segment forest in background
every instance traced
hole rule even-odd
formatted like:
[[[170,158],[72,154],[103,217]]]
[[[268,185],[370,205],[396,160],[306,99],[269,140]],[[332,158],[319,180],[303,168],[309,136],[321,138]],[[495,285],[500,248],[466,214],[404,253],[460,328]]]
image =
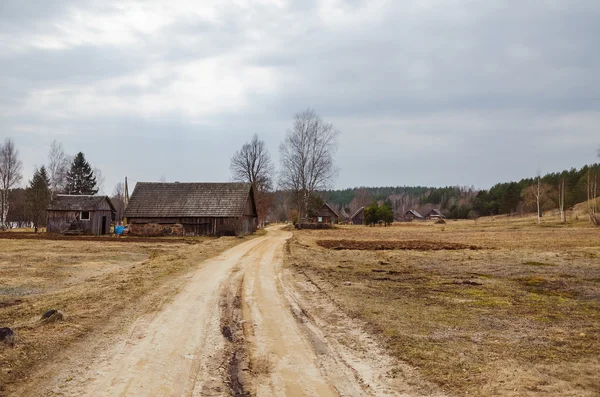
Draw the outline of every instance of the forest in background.
[[[361,187],[338,190],[329,190],[322,192],[324,200],[334,206],[342,213],[350,216],[361,207],[368,206],[373,202],[388,203],[392,206],[395,218],[400,218],[407,210],[414,209],[423,214],[434,208],[440,209],[448,218],[460,219],[503,214],[515,214],[536,211],[537,202],[533,190],[537,188],[538,176],[511,182],[497,183],[488,190],[478,190],[473,187],[456,186],[440,187],[407,186],[391,187]],[[564,181],[564,199],[566,208],[587,200],[589,191],[594,191],[600,176],[600,164],[583,165],[580,169],[573,168],[559,172],[554,172],[539,176],[542,193],[540,199],[541,211],[559,207],[559,188]]]

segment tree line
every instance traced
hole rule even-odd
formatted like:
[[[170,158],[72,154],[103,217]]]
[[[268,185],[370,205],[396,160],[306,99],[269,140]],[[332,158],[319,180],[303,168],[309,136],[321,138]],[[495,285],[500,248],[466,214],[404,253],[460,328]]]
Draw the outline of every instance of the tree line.
[[[524,178],[516,182],[499,183],[486,190],[480,190],[472,201],[472,209],[480,216],[542,211],[554,208],[562,208],[562,212],[578,203],[591,201],[595,202],[597,181],[600,177],[600,164],[583,165],[580,169],[573,168],[559,172],[555,172],[537,176],[533,178]]]
[[[32,177],[24,189],[20,185],[23,179],[23,166],[13,140],[7,137],[4,142],[0,144],[0,229],[8,229],[14,224],[21,226],[31,225],[36,229],[46,225],[47,209],[53,197],[59,194],[84,195],[97,195],[103,181],[102,173],[90,165],[81,151],[74,156],[70,156],[65,153],[61,144],[56,141],[52,142],[49,153],[47,164],[35,168]]]

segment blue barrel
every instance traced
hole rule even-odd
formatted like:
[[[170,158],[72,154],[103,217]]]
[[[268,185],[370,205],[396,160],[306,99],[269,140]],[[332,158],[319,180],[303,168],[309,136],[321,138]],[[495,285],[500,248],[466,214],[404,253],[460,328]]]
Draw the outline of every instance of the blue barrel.
[[[118,235],[122,235],[125,229],[125,226],[115,226],[114,229],[115,234]]]

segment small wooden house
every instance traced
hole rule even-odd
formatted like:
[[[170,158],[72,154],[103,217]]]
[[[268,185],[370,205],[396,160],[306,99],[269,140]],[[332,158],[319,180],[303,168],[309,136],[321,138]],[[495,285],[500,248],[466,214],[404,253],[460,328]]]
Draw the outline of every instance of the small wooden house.
[[[365,207],[360,207],[351,217],[351,223],[355,225],[365,225],[366,223],[364,209],[365,211]]]
[[[409,222],[415,220],[422,220],[424,219],[422,215],[417,212],[416,210],[412,209],[410,210],[409,210],[403,215],[402,219]]]
[[[186,236],[243,235],[255,232],[258,224],[255,196],[252,186],[248,183],[158,183],[138,182],[133,192],[124,215],[128,220],[130,233],[134,235],[153,236],[167,235]]]
[[[324,203],[318,211],[316,215],[316,223],[322,223],[337,224],[340,218],[338,213],[328,204]]]
[[[52,201],[48,208],[47,230],[49,233],[72,234],[99,235],[109,234],[111,223],[116,212],[111,200],[106,196],[74,195],[57,195]]]
[[[437,209],[432,209],[425,217],[430,220],[436,220],[443,219],[446,217]]]

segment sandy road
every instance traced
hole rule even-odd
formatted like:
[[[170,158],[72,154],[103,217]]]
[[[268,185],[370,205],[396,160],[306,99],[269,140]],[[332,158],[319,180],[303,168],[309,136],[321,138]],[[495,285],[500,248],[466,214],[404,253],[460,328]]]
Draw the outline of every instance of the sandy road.
[[[360,375],[350,370],[348,365],[336,359],[323,339],[316,338],[303,323],[281,277],[281,266],[284,244],[292,233],[272,229],[266,235],[243,243],[202,264],[182,280],[182,291],[155,313],[140,317],[131,326],[129,331],[93,358],[92,362],[80,362],[76,378],[52,387],[53,391],[38,390],[40,395],[57,395],[84,396],[310,396],[323,397],[345,395],[356,396],[381,394],[366,391]],[[233,336],[224,332],[223,324],[230,324]],[[233,308],[224,310],[225,302],[233,303]],[[58,369],[56,379],[60,379],[61,375]],[[237,316],[231,314],[232,310],[237,312]]]

